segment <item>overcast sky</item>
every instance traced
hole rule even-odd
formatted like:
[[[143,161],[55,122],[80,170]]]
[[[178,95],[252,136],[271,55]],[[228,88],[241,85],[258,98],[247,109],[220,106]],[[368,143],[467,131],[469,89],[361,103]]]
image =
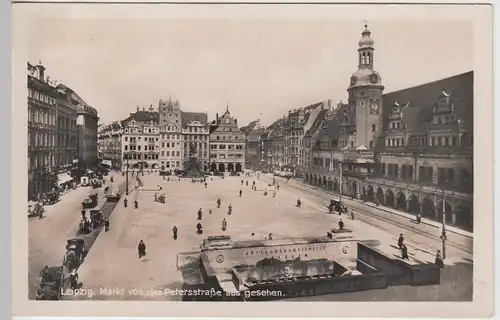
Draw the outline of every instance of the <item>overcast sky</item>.
[[[36,64],[40,59],[47,69],[47,75],[69,86],[98,111],[103,123],[124,119],[139,106],[157,106],[160,98],[167,99],[171,93],[173,99],[179,99],[184,111],[208,112],[209,119],[215,118],[215,112],[223,113],[228,102],[231,113],[236,114],[240,127],[259,117],[264,124],[268,125],[291,110],[327,99],[337,102],[346,99],[350,76],[357,68],[357,46],[365,22],[361,20],[342,21],[334,20],[210,20],[190,19],[126,20],[115,19],[99,20],[53,19],[34,23],[27,40],[29,61]],[[368,25],[375,43],[374,64],[388,92],[473,70],[473,29],[467,22],[437,22],[410,20],[398,22],[369,21]]]

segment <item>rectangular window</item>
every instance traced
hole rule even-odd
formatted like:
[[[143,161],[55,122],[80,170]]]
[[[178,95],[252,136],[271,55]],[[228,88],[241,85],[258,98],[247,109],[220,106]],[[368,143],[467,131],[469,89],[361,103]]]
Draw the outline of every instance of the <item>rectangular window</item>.
[[[375,132],[376,130],[376,126],[377,125],[373,124],[371,126],[371,132]]]

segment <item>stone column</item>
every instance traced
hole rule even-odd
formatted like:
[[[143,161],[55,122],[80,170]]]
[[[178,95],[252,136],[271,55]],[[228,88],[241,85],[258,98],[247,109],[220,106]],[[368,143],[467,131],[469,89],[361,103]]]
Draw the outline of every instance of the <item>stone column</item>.
[[[451,212],[452,221],[452,225],[455,225],[456,223],[457,213],[454,211]]]
[[[423,204],[420,203],[419,207],[420,209],[420,213],[423,218],[424,216],[424,209]]]
[[[432,180],[433,184],[438,184],[438,168],[436,167],[432,167]]]

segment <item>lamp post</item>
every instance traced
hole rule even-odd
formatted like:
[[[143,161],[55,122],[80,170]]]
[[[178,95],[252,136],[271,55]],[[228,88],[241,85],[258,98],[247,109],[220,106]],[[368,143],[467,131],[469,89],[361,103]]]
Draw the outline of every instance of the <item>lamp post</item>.
[[[127,156],[126,163],[126,195],[130,194],[129,193],[129,156]]]
[[[443,186],[442,189],[442,233],[441,237],[442,241],[442,256],[444,260],[446,257],[446,238],[447,240],[446,231],[446,211],[445,192],[445,186]],[[445,184],[446,185],[447,184],[447,180],[446,179]]]

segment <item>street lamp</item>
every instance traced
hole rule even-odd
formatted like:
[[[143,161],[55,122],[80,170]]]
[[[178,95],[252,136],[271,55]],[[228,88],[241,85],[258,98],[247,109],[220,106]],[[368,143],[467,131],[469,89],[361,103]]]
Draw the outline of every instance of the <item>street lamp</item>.
[[[442,188],[442,233],[441,237],[442,241],[442,256],[444,260],[446,257],[446,238],[447,240],[446,231],[446,211],[445,192],[445,185],[447,185],[447,181],[446,179],[445,183]]]

